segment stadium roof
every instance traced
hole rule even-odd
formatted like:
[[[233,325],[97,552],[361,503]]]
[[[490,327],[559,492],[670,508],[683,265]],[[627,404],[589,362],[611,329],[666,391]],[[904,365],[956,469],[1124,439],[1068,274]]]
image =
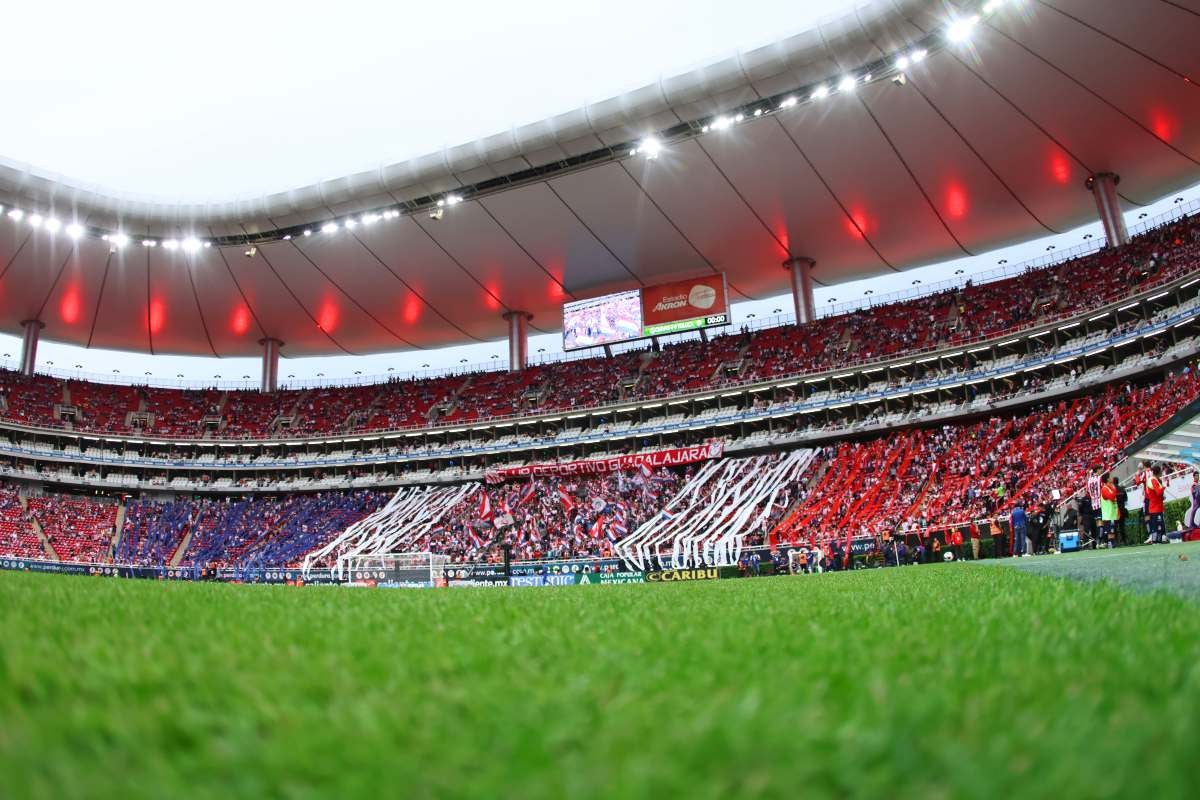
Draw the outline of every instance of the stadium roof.
[[[172,205],[122,197],[0,160],[0,331],[18,333],[23,319],[42,319],[47,339],[93,347],[217,356],[256,355],[262,336],[281,338],[288,356],[389,351],[501,338],[506,308],[530,311],[534,330],[557,330],[565,300],[703,272],[727,272],[733,301],[787,292],[789,280],[779,264],[790,255],[816,258],[815,280],[828,285],[973,254],[1095,220],[1096,210],[1083,182],[1092,172],[1117,172],[1125,204],[1147,204],[1200,178],[1200,50],[1200,1],[1127,3],[1123,0],[1019,0],[949,3],[926,0],[876,0],[804,33],[588,107],[410,161],[279,194],[208,205]],[[649,136],[663,146],[655,159],[643,145]]]
[[[1190,403],[1157,428],[1144,435],[1125,449],[1126,456],[1133,462],[1149,462],[1162,461],[1189,465],[1200,468],[1200,399]]]

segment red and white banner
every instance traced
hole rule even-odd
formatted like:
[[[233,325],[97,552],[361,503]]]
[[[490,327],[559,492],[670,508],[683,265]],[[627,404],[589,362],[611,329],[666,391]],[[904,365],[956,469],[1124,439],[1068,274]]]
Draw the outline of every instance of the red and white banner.
[[[599,474],[640,469],[644,466],[651,469],[670,466],[684,465],[721,457],[723,453],[723,442],[716,441],[705,444],[682,448],[676,448],[622,456],[558,463],[536,464],[485,471],[485,480],[489,483],[499,483],[516,477],[543,476],[569,476]]]
[[[643,334],[648,335],[656,329],[675,323],[699,318],[728,316],[728,307],[725,274],[715,274],[692,279],[655,285],[642,289],[642,316]]]

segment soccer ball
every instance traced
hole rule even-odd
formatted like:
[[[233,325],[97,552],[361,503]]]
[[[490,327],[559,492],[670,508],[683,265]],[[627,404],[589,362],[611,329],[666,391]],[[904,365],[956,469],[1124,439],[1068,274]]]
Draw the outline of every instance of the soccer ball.
[[[946,562],[950,562],[954,560],[954,553],[952,552],[948,551],[943,553],[943,560]]]

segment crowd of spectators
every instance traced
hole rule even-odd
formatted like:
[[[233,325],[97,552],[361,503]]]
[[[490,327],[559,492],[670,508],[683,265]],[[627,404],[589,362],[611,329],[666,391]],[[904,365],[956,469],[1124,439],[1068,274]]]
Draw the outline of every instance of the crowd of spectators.
[[[1108,469],[1131,441],[1157,426],[1200,394],[1200,373],[1190,365],[1152,384],[1114,383],[1097,392],[974,421],[896,431],[867,440],[846,441],[820,449],[778,495],[761,531],[755,531],[744,543],[842,542],[849,536],[908,536],[930,529],[1005,517],[1017,506],[1034,509],[1077,493],[1095,468]],[[0,488],[0,554],[34,559],[47,555],[32,524],[35,519],[59,560],[206,567],[270,567],[299,565],[303,557],[386,503],[389,494],[374,491],[314,493],[240,499],[131,500],[127,503],[119,545],[112,551],[118,504],[111,499],[52,494],[28,496],[26,510],[13,488]],[[689,467],[573,477],[541,477],[483,486],[463,497],[433,528],[405,548],[447,554],[455,562],[501,560],[503,544],[510,546],[513,560],[611,557],[615,543],[660,513],[696,471]],[[712,480],[700,489],[699,504],[723,487]]]
[[[42,541],[36,534],[30,525],[28,516],[20,501],[18,493],[11,488],[0,488],[0,555],[26,558],[41,559],[47,556]]]
[[[37,522],[46,540],[61,561],[96,563],[109,563],[112,559],[118,504],[114,499],[52,494],[27,497],[28,517]]]
[[[252,391],[182,390],[103,385],[0,371],[0,416],[18,423],[108,433],[142,433],[178,437],[259,438],[403,428],[438,422],[468,422],[536,411],[568,410],[617,400],[646,399],[818,370],[1000,335],[1068,314],[1077,314],[1200,268],[1200,220],[1190,217],[1144,234],[1126,245],[1000,280],[819,319],[808,325],[737,331],[705,340],[691,339],[651,349],[532,366],[518,373],[501,372],[390,381],[368,386],[286,390],[268,394]]]
[[[482,488],[458,504],[435,530],[416,542],[413,549],[449,555],[454,562],[502,560],[502,545],[510,545],[513,560],[562,559],[612,556],[613,544],[660,511],[681,485],[689,471],[660,469],[647,474],[641,471],[566,478],[536,478]]]
[[[774,541],[808,539],[826,541],[848,535],[889,536],[1007,516],[1016,505],[1039,509],[1079,492],[1092,469],[1112,467],[1123,448],[1173,415],[1200,394],[1200,371],[1189,366],[1145,387],[1128,382],[1111,384],[1098,393],[1038,406],[1020,414],[994,415],[976,422],[946,424],[938,428],[914,428],[863,442],[846,442],[824,449],[814,470],[797,488],[799,502],[773,530]]]

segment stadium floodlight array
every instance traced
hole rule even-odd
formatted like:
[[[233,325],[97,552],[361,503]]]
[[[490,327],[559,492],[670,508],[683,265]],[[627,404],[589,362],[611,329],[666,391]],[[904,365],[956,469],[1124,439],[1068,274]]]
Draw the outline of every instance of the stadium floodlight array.
[[[761,529],[775,506],[787,503],[786,487],[800,478],[813,461],[817,451],[808,448],[794,450],[782,457],[767,455],[738,459],[713,460],[705,464],[665,507],[661,513],[646,522],[615,547],[619,556],[641,569],[655,565],[674,568],[735,565],[740,557],[745,536]],[[670,565],[666,563],[663,550],[670,547]]]
[[[307,576],[315,565],[333,555],[337,560],[332,572],[338,579],[342,578],[346,567],[360,557],[394,554],[411,545],[433,529],[456,505],[479,489],[479,484],[474,482],[448,487],[404,487],[398,490],[384,507],[352,525],[325,545],[307,555],[302,563],[303,574]]]
[[[345,559],[347,586],[374,586],[388,588],[431,588],[444,585],[446,570],[449,564],[449,556],[424,552],[407,552],[352,556]]]

